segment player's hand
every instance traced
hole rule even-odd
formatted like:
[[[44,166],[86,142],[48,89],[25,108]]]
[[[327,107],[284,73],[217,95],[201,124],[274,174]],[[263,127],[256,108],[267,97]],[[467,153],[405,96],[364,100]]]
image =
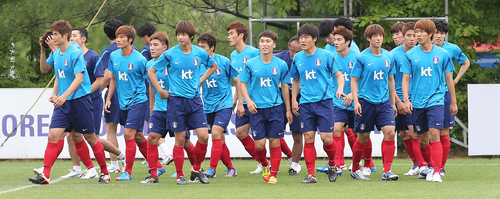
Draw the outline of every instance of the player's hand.
[[[293,120],[293,116],[291,112],[292,111],[286,111],[286,117],[288,121],[289,124],[292,124]]]
[[[396,105],[398,113],[401,114],[406,115],[405,108],[405,104],[402,102],[396,102],[397,106]]]
[[[258,113],[257,112],[257,107],[255,103],[251,100],[247,100],[247,106],[249,110],[249,112],[253,113],[254,114]]]
[[[342,106],[343,105],[346,107],[350,107],[353,101],[353,97],[352,94],[347,94],[349,95],[345,95],[343,98]]]
[[[453,117],[454,116],[458,113],[458,107],[456,103],[451,103],[450,108],[450,113]]]
[[[408,114],[412,114],[413,109],[412,104],[410,101],[408,101],[404,102],[404,104],[405,108],[404,106],[404,112],[406,112]]]
[[[237,100],[233,100],[233,105],[232,112],[234,112],[237,107]]]
[[[159,93],[162,99],[169,99],[169,95],[170,93],[171,95],[172,91],[161,90],[160,92],[159,90]]]
[[[360,103],[358,102],[359,103],[355,103],[354,110],[355,114],[361,117],[362,117],[362,108]]]
[[[66,96],[62,95],[58,97],[54,100],[54,105],[55,107],[59,107],[63,105],[65,102],[67,98]]]
[[[237,109],[237,116],[239,117],[243,117],[245,113],[244,105],[242,104],[238,104]]]
[[[58,46],[56,44],[54,38],[53,40],[53,36],[48,36],[45,41],[53,53],[54,52],[58,49]]]
[[[396,118],[398,114],[398,108],[397,110],[396,105],[392,105],[393,110],[394,114],[395,119]]]
[[[43,40],[43,36],[39,37],[39,44],[41,48],[42,51],[46,50],[45,49],[43,46],[43,42],[44,42]]]
[[[458,82],[457,78],[456,80],[455,78],[453,82],[454,84],[455,86]]]
[[[344,91],[337,91],[336,94],[336,98],[338,99],[342,99],[340,98],[347,96],[342,92]]]
[[[106,102],[104,108],[105,112],[110,113],[111,113],[111,111],[107,109],[109,109],[111,105],[111,104],[110,100],[106,100]]]
[[[297,101],[294,99],[292,101],[292,109],[293,115],[294,113],[297,117],[298,116],[300,115],[298,111],[299,111],[300,108]]]
[[[57,98],[57,96],[55,95],[51,95],[53,96],[49,97],[48,101],[52,103],[54,103]]]

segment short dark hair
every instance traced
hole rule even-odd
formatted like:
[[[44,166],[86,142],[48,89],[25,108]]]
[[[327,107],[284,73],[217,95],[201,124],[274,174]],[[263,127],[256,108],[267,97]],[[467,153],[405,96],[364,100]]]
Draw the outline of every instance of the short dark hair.
[[[69,41],[70,39],[72,28],[70,24],[66,21],[62,20],[58,20],[60,21],[57,21],[52,24],[50,29],[52,32],[55,31],[59,32],[61,35],[62,37],[65,34],[67,34],[67,40]]]
[[[288,43],[289,44],[294,41],[296,41],[300,43],[299,41],[299,37],[296,35],[291,38],[290,39]]]
[[[366,38],[370,38],[374,35],[380,35],[384,36],[385,32],[383,28],[378,24],[371,24],[365,29],[364,36]]]
[[[334,30],[334,22],[330,20],[323,20],[325,21],[321,21],[318,26],[319,32],[319,37],[323,37],[322,38],[329,36]]]
[[[195,33],[195,28],[193,23],[189,21],[184,21],[186,20],[179,22],[176,27],[175,32],[176,37],[178,34],[185,33],[191,38],[191,42],[193,41]]]
[[[245,43],[248,35],[248,31],[247,26],[239,21],[235,21],[233,22],[232,22],[228,25],[227,30],[228,31],[232,29],[236,29],[237,34],[243,34],[243,40]]]
[[[298,35],[300,38],[300,36],[305,34],[306,35],[311,35],[313,39],[316,38],[318,39],[319,35],[319,29],[315,26],[311,24],[305,24],[301,26],[298,31]],[[316,42],[314,43],[317,43],[317,39]]]
[[[406,22],[402,29],[403,36],[405,35],[408,30],[414,30],[415,28],[415,23],[413,22],[408,22],[407,24]]]
[[[155,39],[159,40],[163,45],[165,45],[169,46],[169,38],[167,34],[163,32],[155,32],[152,36],[151,34],[150,41],[151,41]]]
[[[81,27],[77,27],[77,28],[72,29],[75,30],[76,30],[80,32],[80,36],[83,37],[85,37],[86,38],[85,43],[87,43],[88,39],[88,32],[85,28]]]
[[[106,35],[110,40],[112,40],[116,39],[116,30],[124,24],[119,20],[115,19],[110,19],[106,21],[103,28]]]
[[[198,38],[197,42],[200,43],[198,42],[205,41],[208,45],[210,47],[214,47],[214,52],[215,52],[217,41],[214,35],[210,33],[204,33],[202,34],[198,37]]]
[[[347,46],[350,47],[352,43],[353,35],[352,31],[349,30],[343,26],[338,26],[336,30],[335,29],[333,33],[331,34],[335,35],[338,34],[344,37],[345,41],[350,41],[349,45]]]
[[[403,22],[396,22],[391,28],[391,35],[398,32],[402,32],[403,26],[406,24]]]
[[[350,19],[345,17],[341,17],[337,19],[333,22],[333,25],[334,27],[343,26],[347,28],[349,30],[353,31],[353,21]]]
[[[437,20],[433,21],[436,27],[437,32],[441,32],[448,33],[449,29],[449,27],[448,23],[444,20]]]
[[[131,45],[132,45],[135,39],[136,32],[133,26],[124,25],[120,27],[119,27],[116,32],[116,35],[122,34],[126,36],[128,40],[129,39],[132,39]]]
[[[139,37],[143,37],[147,35],[147,36],[151,37],[157,30],[154,25],[149,22],[147,22],[145,23],[140,25],[138,29],[137,30],[137,34]]]
[[[267,37],[272,39],[274,43],[277,43],[278,37],[278,35],[274,32],[270,30],[266,30],[262,32],[259,35],[259,39],[260,41],[261,37]]]

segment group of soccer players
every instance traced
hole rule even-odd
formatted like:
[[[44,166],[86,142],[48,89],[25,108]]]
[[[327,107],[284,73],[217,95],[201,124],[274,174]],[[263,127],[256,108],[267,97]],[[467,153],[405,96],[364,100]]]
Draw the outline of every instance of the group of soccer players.
[[[445,21],[420,20],[416,23],[397,23],[390,29],[397,47],[390,52],[382,48],[384,29],[376,23],[367,27],[364,34],[370,46],[361,52],[353,40],[352,21],[346,18],[323,22],[317,26],[306,24],[300,27],[297,35],[288,41],[289,51],[272,55],[278,39],[277,33],[267,30],[258,35],[259,50],[245,43],[249,30],[243,23],[236,21],[227,26],[229,45],[235,48],[229,59],[215,53],[217,40],[211,33],[201,34],[194,46],[195,27],[190,21],[183,21],[177,24],[175,34],[179,45],[170,48],[167,34],[158,32],[151,23],[142,24],[137,33],[146,45],[140,53],[133,45],[136,33],[134,28],[111,18],[104,24],[104,31],[111,43],[100,56],[85,46],[89,36],[84,28],[72,28],[68,22],[61,20],[51,25],[52,36],[40,37],[40,46],[48,45],[52,51],[49,58],[45,59],[45,48],[42,47],[40,69],[45,73],[53,66],[56,77],[53,93],[49,100],[55,106],[50,128],[43,168],[34,170],[38,177],[28,179],[35,184],[50,184],[50,169],[64,147],[64,137],[68,131],[68,144],[74,167],[64,178],[81,176],[85,179],[100,177],[98,183],[105,184],[110,182],[109,172],[122,172],[116,181],[132,180],[132,170],[137,146],[146,159],[150,175],[140,183],[157,183],[159,176],[166,172],[163,165],[175,162],[177,185],[187,184],[183,169],[185,149],[192,167],[190,180],[208,184],[208,178],[216,177],[218,161],[222,161],[227,168],[225,177],[235,177],[237,173],[231,162],[230,153],[225,142],[224,132],[234,110],[236,114],[236,135],[252,158],[260,164],[253,173],[261,173],[264,181],[276,185],[282,151],[291,163],[288,175],[297,175],[301,170],[299,160],[303,149],[308,175],[301,183],[317,183],[315,171],[316,152],[314,144],[316,132],[320,132],[323,148],[328,156],[328,165],[316,169],[327,173],[330,182],[335,182],[346,168],[343,155],[345,133],[353,153],[351,177],[358,180],[369,180],[366,176],[377,171],[371,158],[372,148],[370,133],[375,127],[383,131],[382,153],[383,169],[382,180],[397,180],[399,176],[390,171],[395,152],[395,134],[399,131],[414,165],[406,175],[419,175],[429,181],[441,182],[450,145],[448,129],[454,125],[454,115],[458,112],[454,86],[469,66],[469,62],[458,46],[442,41],[449,29]],[[124,126],[125,152],[118,150],[116,132],[118,123]],[[207,149],[209,132],[212,136],[210,167],[205,171],[201,168]],[[291,151],[283,138],[287,122],[292,132],[294,143]],[[99,139],[100,122],[103,107],[108,139]],[[101,169],[99,176],[92,163],[87,145],[82,138],[88,142]],[[176,140],[171,154],[163,139],[167,134]],[[453,60],[463,65],[456,79],[452,80]],[[191,144],[189,130],[194,130],[198,138],[197,144]],[[321,36],[328,43],[324,49],[315,46]],[[104,150],[111,153],[111,167],[107,168]],[[80,158],[88,170],[84,176],[78,163]],[[145,120],[148,122],[148,139],[142,133]],[[266,139],[269,139],[270,159],[266,157]],[[158,147],[163,153],[163,163],[158,162]],[[103,88],[108,88],[103,102],[101,95]],[[236,87],[236,93],[232,93],[231,79]],[[359,164],[364,158],[364,168]]]

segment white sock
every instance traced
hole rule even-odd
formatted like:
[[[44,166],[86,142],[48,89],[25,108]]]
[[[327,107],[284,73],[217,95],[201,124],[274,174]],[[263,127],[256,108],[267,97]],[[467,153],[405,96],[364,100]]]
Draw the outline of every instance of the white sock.
[[[171,155],[171,153],[166,143],[163,143],[159,145],[159,148],[162,153],[163,153],[163,157],[167,157]]]
[[[73,170],[75,170],[77,172],[81,173],[82,172],[81,167],[82,166],[73,166]]]
[[[119,168],[119,166],[118,161],[111,161],[111,167],[114,168]]]
[[[120,152],[122,153],[116,157],[119,159],[124,159],[125,157],[125,153],[124,152]]]
[[[294,169],[296,169],[298,165],[298,163],[294,162],[292,162],[291,167]]]

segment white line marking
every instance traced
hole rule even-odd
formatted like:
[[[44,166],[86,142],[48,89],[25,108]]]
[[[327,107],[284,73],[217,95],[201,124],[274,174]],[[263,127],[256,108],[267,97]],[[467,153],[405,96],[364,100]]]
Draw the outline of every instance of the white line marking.
[[[446,166],[450,165],[457,166],[500,166],[500,164],[448,164],[447,162]],[[412,166],[412,164],[391,164],[394,165],[407,165]]]
[[[2,191],[1,190],[0,195],[6,193],[17,191],[25,189],[36,186],[42,186],[42,185],[36,184],[32,184],[34,185],[29,185],[25,186],[12,189],[4,191]],[[50,181],[50,184],[54,184],[62,180],[64,180],[63,178],[60,178]],[[43,186],[47,186],[48,185],[44,185]]]

